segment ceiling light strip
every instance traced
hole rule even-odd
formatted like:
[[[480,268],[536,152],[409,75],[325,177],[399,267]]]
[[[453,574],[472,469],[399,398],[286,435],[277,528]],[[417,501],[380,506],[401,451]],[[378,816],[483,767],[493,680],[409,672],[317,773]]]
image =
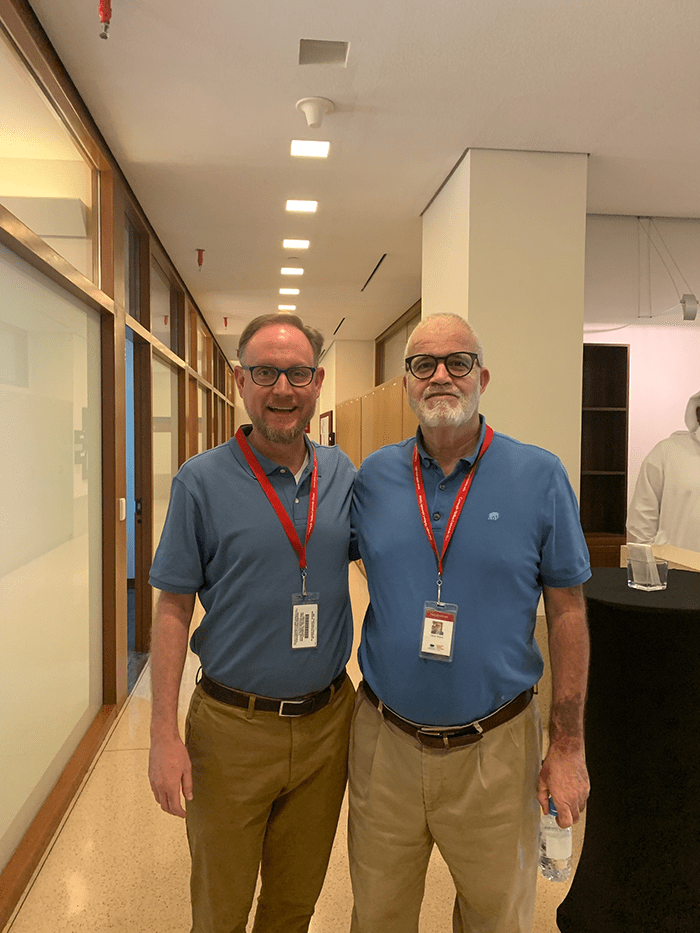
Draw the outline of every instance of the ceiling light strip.
[[[297,212],[312,213],[317,211],[318,201],[308,200],[301,200],[289,199],[286,203],[286,210],[292,212]]]
[[[326,158],[328,157],[330,146],[330,142],[326,141],[304,140],[292,140],[290,151],[291,155],[297,157]]]

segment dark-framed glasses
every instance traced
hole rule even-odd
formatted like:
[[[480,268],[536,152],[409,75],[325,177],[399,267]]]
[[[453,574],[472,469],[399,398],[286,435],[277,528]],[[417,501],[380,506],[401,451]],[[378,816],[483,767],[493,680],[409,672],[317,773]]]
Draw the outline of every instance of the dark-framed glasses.
[[[465,351],[452,353],[445,356],[436,356],[425,354],[414,355],[405,359],[406,370],[419,379],[428,379],[434,375],[440,362],[443,362],[449,375],[455,378],[459,378],[467,375],[472,371],[474,364],[478,362],[478,353]]]
[[[281,374],[285,375],[289,384],[294,387],[304,387],[310,384],[316,371],[316,367],[299,366],[289,367],[284,369],[264,364],[263,365],[243,366],[243,369],[249,371],[253,382],[258,386],[269,387],[275,385]]]

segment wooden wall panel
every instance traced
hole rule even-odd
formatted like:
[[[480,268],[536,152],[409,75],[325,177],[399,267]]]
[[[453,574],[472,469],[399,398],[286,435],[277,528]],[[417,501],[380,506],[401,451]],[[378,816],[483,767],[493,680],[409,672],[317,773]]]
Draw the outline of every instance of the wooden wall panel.
[[[395,443],[403,439],[403,395],[402,377],[398,377],[378,387],[370,393],[362,397],[362,459],[386,444]]]
[[[363,460],[376,449],[374,438],[377,428],[377,405],[376,390],[360,398],[361,410],[361,448],[360,459]]]
[[[348,456],[355,466],[359,468],[362,458],[362,425],[361,402],[360,397],[340,404],[336,410],[335,424],[336,442]]]
[[[408,403],[408,399],[406,391],[402,389],[402,440],[415,435],[418,424],[418,419]]]

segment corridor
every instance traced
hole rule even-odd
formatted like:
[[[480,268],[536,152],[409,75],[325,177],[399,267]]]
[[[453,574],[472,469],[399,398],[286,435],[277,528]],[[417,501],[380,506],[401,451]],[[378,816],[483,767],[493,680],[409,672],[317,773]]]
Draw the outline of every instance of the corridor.
[[[150,712],[150,668],[148,664],[87,776],[31,884],[3,933],[188,933],[190,921],[188,886],[189,859],[184,822],[162,812],[153,800],[147,777]],[[326,881],[309,933],[348,933],[352,906],[346,851],[346,810],[344,806]],[[448,933],[451,929],[453,887],[446,865],[434,849],[427,880],[419,933]],[[539,879],[534,933],[557,933],[555,913],[569,886]],[[364,578],[355,564],[350,567],[350,585],[355,621],[355,644],[348,670],[356,684],[360,679],[355,658],[360,625],[368,599]],[[198,666],[196,657],[190,653],[185,668],[180,704],[183,720]],[[582,827],[575,828],[575,854],[580,850]]]

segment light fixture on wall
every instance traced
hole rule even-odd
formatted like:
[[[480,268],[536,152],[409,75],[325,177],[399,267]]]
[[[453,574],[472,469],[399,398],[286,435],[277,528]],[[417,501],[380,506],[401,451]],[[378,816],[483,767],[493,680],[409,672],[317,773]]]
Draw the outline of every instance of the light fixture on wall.
[[[643,218],[638,216],[638,225],[640,230],[644,232],[650,245],[654,248],[667,272],[673,286],[677,293],[682,311],[682,320],[687,321],[694,321],[697,315],[698,303],[697,299],[683,275],[677,263],[652,217]],[[682,295],[663,255],[651,235],[652,227],[679,275],[687,291]],[[643,219],[648,222],[648,228],[642,223]]]
[[[683,319],[689,321],[694,321],[696,318],[698,306],[698,302],[696,298],[693,294],[685,294],[681,297],[680,302],[683,313]]]

